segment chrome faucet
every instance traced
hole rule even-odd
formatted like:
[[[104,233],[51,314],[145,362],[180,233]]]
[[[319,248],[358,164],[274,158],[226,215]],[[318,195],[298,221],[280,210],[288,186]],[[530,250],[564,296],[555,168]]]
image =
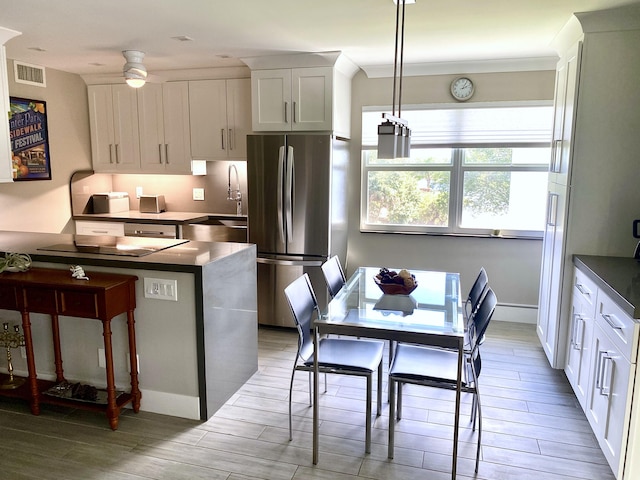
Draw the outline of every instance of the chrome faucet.
[[[227,200],[231,201],[235,201],[237,205],[236,214],[238,215],[242,215],[242,194],[240,188],[240,183],[237,168],[234,164],[230,164],[228,168],[228,191]],[[232,191],[231,184],[231,173],[232,169],[235,171],[236,189]]]

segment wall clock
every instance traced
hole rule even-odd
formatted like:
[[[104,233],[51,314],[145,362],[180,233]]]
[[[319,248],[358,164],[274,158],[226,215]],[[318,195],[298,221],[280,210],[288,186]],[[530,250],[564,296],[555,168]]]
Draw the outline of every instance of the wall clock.
[[[473,96],[474,92],[474,85],[472,80],[467,77],[458,77],[452,81],[450,89],[452,95],[456,100],[460,101],[464,101],[468,100]]]

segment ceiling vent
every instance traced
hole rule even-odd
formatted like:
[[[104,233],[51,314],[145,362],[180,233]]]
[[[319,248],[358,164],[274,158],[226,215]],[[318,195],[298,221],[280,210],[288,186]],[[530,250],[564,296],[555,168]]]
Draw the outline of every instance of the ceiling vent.
[[[41,66],[26,63],[17,61],[14,61],[15,82],[35,86],[46,87],[46,83],[45,68]]]

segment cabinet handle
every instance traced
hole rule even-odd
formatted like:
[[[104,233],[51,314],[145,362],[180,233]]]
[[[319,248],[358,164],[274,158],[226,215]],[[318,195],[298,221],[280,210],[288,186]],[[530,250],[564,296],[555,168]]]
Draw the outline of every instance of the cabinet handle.
[[[576,329],[576,325],[578,316],[578,314],[573,314],[573,318],[571,326],[571,328],[570,345],[575,348]]]
[[[287,123],[288,123],[288,102],[284,102],[284,122]]]
[[[556,226],[557,218],[557,199],[558,195],[553,193],[549,193],[548,209],[547,216],[547,226]]]
[[[221,146],[222,150],[225,150],[225,140],[224,129],[221,129]]]
[[[591,296],[591,292],[587,289],[581,284],[577,283],[579,284],[576,284],[576,287],[581,294],[586,296],[589,297]]]
[[[552,142],[552,155],[550,169],[551,173],[559,173],[560,169],[558,163],[558,159],[561,158],[561,155],[558,155],[558,147],[562,145],[562,139],[557,139]]]
[[[113,149],[114,145],[113,144],[109,144],[109,163],[112,164],[113,164]]]
[[[168,166],[170,164],[169,160],[168,151],[168,144],[164,144],[165,148],[165,162]]]
[[[611,394],[611,384],[614,366],[614,360],[612,356],[606,351],[604,356],[603,354],[602,371],[602,380],[600,386],[600,395],[607,397]],[[610,368],[607,368],[607,364],[611,366]]]
[[[609,314],[601,314],[602,318],[613,328],[618,330],[622,330],[625,326],[618,324],[613,320],[613,316]]]
[[[296,114],[297,102],[294,101],[293,104],[293,112],[292,110],[293,123],[296,123]]]
[[[582,344],[584,328],[584,320],[580,314],[575,314],[574,318],[574,322],[572,336],[573,334],[572,343],[575,350],[582,350]]]
[[[120,163],[119,158],[119,144],[115,144],[115,156],[116,164],[118,164]]]
[[[229,150],[233,150],[235,147],[235,137],[233,134],[233,129],[229,128],[228,133],[228,140]]]
[[[599,350],[597,359],[595,376],[596,384],[596,388],[601,391],[602,391],[601,387],[603,378],[603,374],[602,361],[603,356],[607,354],[607,351]]]
[[[162,161],[162,144],[160,144],[158,145],[159,151],[159,164],[160,164],[164,163]]]

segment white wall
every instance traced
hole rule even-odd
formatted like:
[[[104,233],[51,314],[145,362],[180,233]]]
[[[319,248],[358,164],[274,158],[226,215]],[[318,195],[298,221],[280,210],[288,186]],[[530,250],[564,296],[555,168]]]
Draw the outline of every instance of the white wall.
[[[481,266],[485,267],[500,303],[530,306],[537,306],[542,246],[542,240],[515,240],[511,239],[364,233],[359,232],[360,203],[361,115],[362,107],[391,105],[392,96],[392,78],[370,79],[360,71],[353,79],[352,108],[352,130],[351,161],[349,177],[349,238],[347,268],[349,275],[357,266],[372,265],[453,271],[461,273],[463,294],[468,291]],[[519,100],[553,100],[555,71],[536,71],[531,72],[480,74],[471,75],[476,85],[476,91],[471,103],[479,102]],[[438,75],[434,76],[406,77],[403,81],[403,104],[450,103],[449,85],[455,75]],[[522,312],[528,319],[536,317],[528,310]]]
[[[46,102],[52,175],[52,180],[24,181],[0,185],[0,230],[29,231],[53,233],[73,233],[73,227],[70,222],[71,214],[68,183],[71,173],[76,170],[91,168],[91,153],[87,94],[85,82],[77,75],[51,69],[46,70],[46,88],[15,83],[13,77],[13,60],[8,60],[9,84],[9,96],[41,100]]]

